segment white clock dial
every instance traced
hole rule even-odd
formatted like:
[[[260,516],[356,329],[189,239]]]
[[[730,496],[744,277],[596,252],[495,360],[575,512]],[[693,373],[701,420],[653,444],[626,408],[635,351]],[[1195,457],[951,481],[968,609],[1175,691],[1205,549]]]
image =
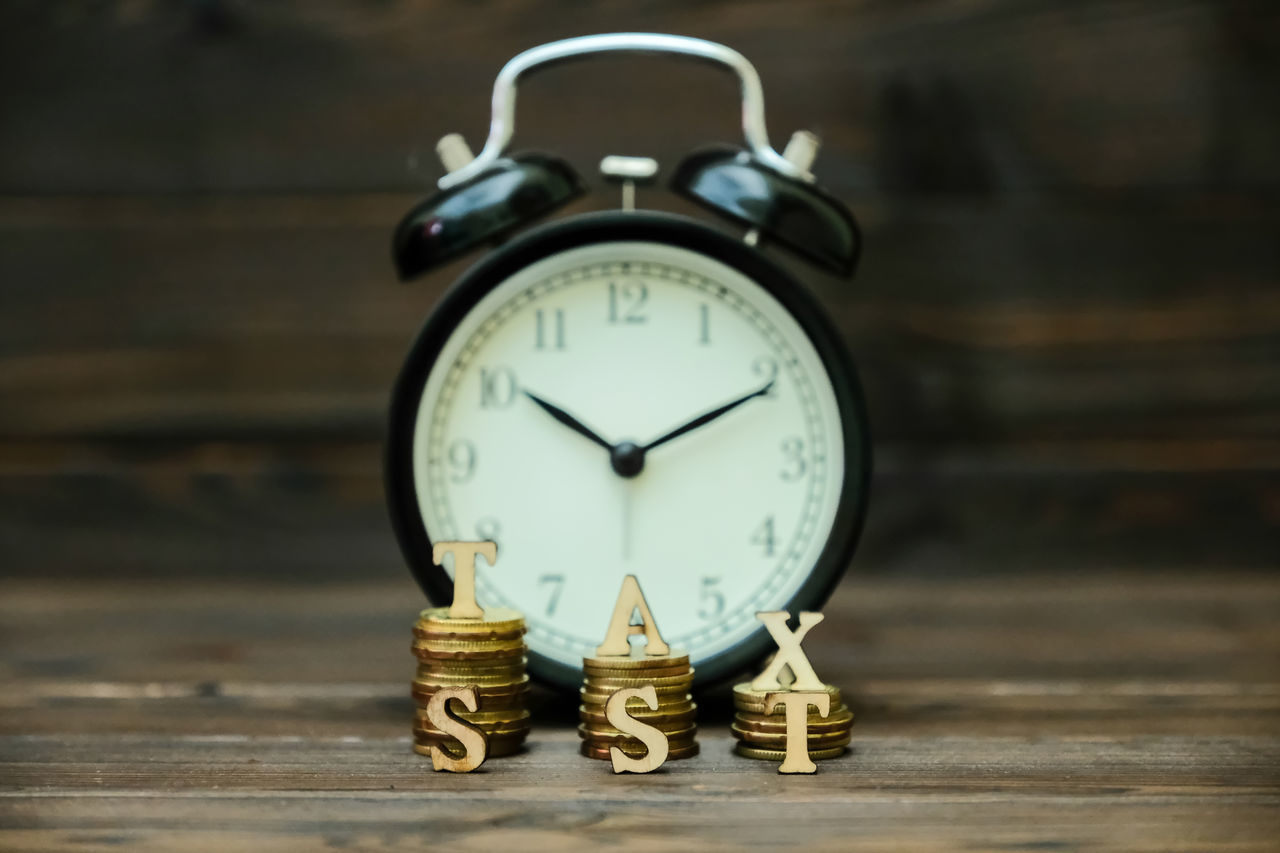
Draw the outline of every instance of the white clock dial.
[[[452,330],[427,378],[414,427],[412,461],[421,518],[431,541],[493,538],[500,547],[497,567],[479,566],[476,588],[481,605],[514,607],[527,614],[529,649],[576,669],[601,639],[625,574],[637,575],[666,641],[689,650],[696,661],[733,647],[758,629],[755,612],[784,607],[814,568],[835,520],[845,468],[840,412],[830,376],[813,345],[791,314],[758,283],[708,256],[658,242],[602,242],[561,252],[527,266],[492,289]],[[630,441],[643,446],[697,417],[768,386],[768,391],[645,453],[642,472],[629,478],[614,471],[608,450],[553,417],[534,397],[570,414],[609,444]]]

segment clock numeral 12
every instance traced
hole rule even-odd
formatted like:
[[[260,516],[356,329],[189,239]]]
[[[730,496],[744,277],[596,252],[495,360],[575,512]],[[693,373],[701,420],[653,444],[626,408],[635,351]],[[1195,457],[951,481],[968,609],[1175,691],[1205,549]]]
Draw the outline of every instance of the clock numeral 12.
[[[608,284],[609,304],[608,323],[613,324],[639,324],[646,323],[648,319],[643,310],[649,296],[647,286],[642,283],[629,283],[621,285],[612,282]]]
[[[549,331],[546,313],[543,309],[537,309],[535,313],[536,331],[535,350],[550,350],[562,351],[566,350],[565,329],[565,315],[563,309],[553,309],[552,314],[551,328]]]
[[[505,367],[493,368],[481,368],[479,373],[480,389],[480,408],[507,408],[513,403],[517,395],[518,388],[514,371]]]

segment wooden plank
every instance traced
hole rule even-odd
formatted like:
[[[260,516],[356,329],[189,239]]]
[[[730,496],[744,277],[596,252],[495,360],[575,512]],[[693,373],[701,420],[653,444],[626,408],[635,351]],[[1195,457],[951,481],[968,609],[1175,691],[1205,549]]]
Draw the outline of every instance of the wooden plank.
[[[54,839],[92,850],[106,831],[125,842],[149,835],[151,843],[209,839],[207,833],[234,828],[238,840],[340,839],[346,845],[415,838],[436,846],[454,841],[478,850],[519,839],[522,850],[622,841],[630,850],[670,849],[674,839],[728,849],[798,840],[823,850],[892,843],[906,849],[961,849],[998,839],[1011,848],[1134,849],[1265,849],[1276,826],[1275,738],[1044,739],[1026,738],[863,739],[847,758],[825,762],[817,778],[798,784],[778,777],[771,766],[732,756],[728,736],[704,738],[704,754],[639,783],[607,779],[602,767],[576,755],[576,736],[568,731],[541,738],[536,747],[475,774],[451,776],[426,772],[420,758],[409,753],[408,740],[190,738],[178,742],[145,738],[115,739],[106,747],[89,737],[5,739],[6,778],[19,786],[0,798],[0,820],[15,843],[50,844]]]
[[[275,189],[358,189],[413,185],[436,176],[431,145],[444,132],[463,129],[477,143],[487,125],[488,93],[500,65],[520,50],[571,33],[644,30],[690,33],[730,43],[757,64],[767,88],[774,137],[783,141],[792,128],[814,126],[831,142],[822,168],[836,191],[880,185],[910,192],[984,193],[1005,188],[1243,186],[1276,182],[1280,117],[1275,109],[1274,7],[1262,2],[1207,2],[1007,0],[979,4],[762,2],[732,9],[666,1],[626,10],[605,5],[575,9],[569,27],[559,6],[527,0],[491,2],[482,14],[444,2],[388,2],[358,9],[332,2],[170,4],[81,0],[65,4],[7,3],[0,24],[0,51],[7,130],[0,142],[0,188],[8,192],[152,192]],[[737,136],[731,81],[676,63],[620,60],[599,63],[589,72],[552,71],[521,94],[520,144],[555,147],[585,166],[614,151],[651,154],[670,164],[696,144]]]
[[[1277,212],[1243,201],[1187,208],[1172,203],[1147,212],[1098,204],[990,208],[984,205],[884,204],[867,209],[868,256],[854,284],[810,278],[860,364],[878,438],[892,439],[1272,437],[1280,423],[1280,311],[1273,284],[1280,261]],[[387,260],[387,230],[409,199],[389,196],[215,200],[16,200],[0,203],[0,269],[9,297],[0,324],[0,436],[211,436],[279,434],[380,437],[389,389],[414,331],[462,263],[411,288],[394,285]]]

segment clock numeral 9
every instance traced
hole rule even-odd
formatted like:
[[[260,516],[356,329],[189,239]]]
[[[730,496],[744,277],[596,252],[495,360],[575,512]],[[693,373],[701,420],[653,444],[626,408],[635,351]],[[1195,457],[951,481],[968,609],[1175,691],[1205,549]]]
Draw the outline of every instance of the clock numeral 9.
[[[704,576],[701,580],[699,595],[699,604],[698,613],[699,617],[705,620],[714,619],[723,613],[725,606],[725,594],[718,588],[722,578],[718,576]]]
[[[481,368],[479,373],[480,389],[480,408],[508,408],[517,397],[518,387],[514,371],[505,367],[496,368]]]
[[[609,296],[609,306],[608,323],[613,324],[639,324],[646,323],[648,318],[643,309],[649,297],[647,286],[641,282],[632,282],[619,285],[611,282],[608,286]]]
[[[763,384],[772,384],[769,389],[762,397],[767,398],[777,398],[777,381],[779,369],[776,359],[768,356],[760,356],[753,360],[751,364],[752,373],[760,379]]]
[[[449,447],[447,458],[451,469],[450,478],[452,482],[458,484],[465,483],[471,480],[475,472],[477,457],[475,446],[464,438],[453,442]]]
[[[698,343],[701,345],[710,345],[710,308],[708,304],[704,303],[699,305],[699,332]]]
[[[554,309],[551,313],[551,319],[549,323],[544,309],[537,309],[535,313],[536,334],[535,349],[540,351],[547,350],[564,351],[566,347],[565,332],[565,315],[563,309]]]
[[[754,531],[750,540],[751,544],[761,546],[764,557],[773,557],[776,549],[775,520],[774,515],[769,515],[764,520]]]
[[[804,455],[804,441],[798,437],[791,437],[784,440],[781,444],[781,448],[786,460],[787,467],[782,469],[779,476],[785,482],[794,482],[800,479],[805,475],[808,465]]]
[[[549,617],[554,616],[565,584],[565,576],[561,574],[547,574],[539,577],[538,586],[550,586],[550,595],[545,610],[545,615]]]

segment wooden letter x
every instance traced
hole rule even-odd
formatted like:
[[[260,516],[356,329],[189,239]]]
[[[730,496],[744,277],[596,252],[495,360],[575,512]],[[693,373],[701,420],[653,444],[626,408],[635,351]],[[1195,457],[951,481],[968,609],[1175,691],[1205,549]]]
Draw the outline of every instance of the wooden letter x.
[[[477,555],[484,556],[490,566],[496,565],[497,547],[494,541],[484,542],[436,542],[433,547],[433,564],[442,565],[445,554],[452,554],[454,558],[453,573],[454,595],[449,614],[450,618],[475,619],[483,619],[484,610],[478,606],[475,596],[475,564]]]
[[[823,614],[815,612],[800,612],[799,617],[799,626],[794,634],[786,627],[789,614],[785,611],[759,612],[755,615],[766,627],[778,646],[778,651],[764,671],[751,682],[752,690],[771,691],[788,689],[777,679],[784,667],[790,668],[795,680],[789,688],[796,691],[813,691],[822,690],[824,686],[801,648],[801,643],[810,629],[824,619]]]

